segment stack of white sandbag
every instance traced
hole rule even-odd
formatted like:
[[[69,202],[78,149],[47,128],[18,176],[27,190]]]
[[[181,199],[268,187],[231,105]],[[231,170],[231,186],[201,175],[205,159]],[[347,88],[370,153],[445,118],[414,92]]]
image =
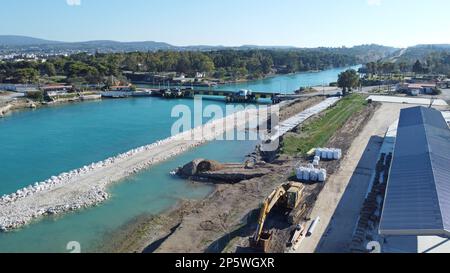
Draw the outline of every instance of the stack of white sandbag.
[[[302,181],[309,182],[325,182],[327,178],[327,171],[324,169],[319,169],[312,167],[301,167],[297,168],[296,173],[297,179]]]
[[[342,151],[341,149],[327,148],[316,148],[315,151],[315,156],[318,157],[323,160],[340,160],[342,157]]]

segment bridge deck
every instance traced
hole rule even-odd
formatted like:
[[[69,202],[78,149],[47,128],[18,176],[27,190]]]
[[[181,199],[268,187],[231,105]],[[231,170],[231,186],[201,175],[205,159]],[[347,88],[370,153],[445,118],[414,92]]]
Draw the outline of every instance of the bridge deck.
[[[186,94],[194,95],[198,95],[219,96],[233,96],[231,95],[238,93],[235,91],[215,90],[185,90]],[[252,95],[257,98],[267,98],[269,99],[275,96],[281,95],[279,93],[261,92],[255,92],[251,91]]]

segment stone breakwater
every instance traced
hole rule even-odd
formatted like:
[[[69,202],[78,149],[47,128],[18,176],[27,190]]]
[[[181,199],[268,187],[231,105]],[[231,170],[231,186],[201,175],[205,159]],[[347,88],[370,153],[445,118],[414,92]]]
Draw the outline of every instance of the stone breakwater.
[[[221,136],[227,131],[236,128],[243,128],[248,122],[252,122],[258,118],[258,109],[249,109],[208,123],[204,125],[157,142],[152,144],[140,147],[96,163],[52,177],[44,181],[36,183],[18,190],[14,193],[2,196],[0,200],[0,231],[8,231],[19,228],[29,223],[34,219],[47,215],[54,215],[77,210],[97,205],[109,198],[106,188],[112,183],[125,178],[153,165],[166,160]]]
[[[11,110],[12,106],[8,104],[8,105],[1,107],[0,105],[0,118],[4,117],[4,115],[8,113]]]

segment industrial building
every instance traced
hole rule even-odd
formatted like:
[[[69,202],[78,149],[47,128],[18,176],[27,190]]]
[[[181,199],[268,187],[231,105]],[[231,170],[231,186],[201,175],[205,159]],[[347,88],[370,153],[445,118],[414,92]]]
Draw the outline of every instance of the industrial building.
[[[385,242],[388,252],[450,252],[450,131],[448,125],[440,111],[423,107],[414,107],[401,111],[395,147],[379,229],[379,233],[385,238]]]

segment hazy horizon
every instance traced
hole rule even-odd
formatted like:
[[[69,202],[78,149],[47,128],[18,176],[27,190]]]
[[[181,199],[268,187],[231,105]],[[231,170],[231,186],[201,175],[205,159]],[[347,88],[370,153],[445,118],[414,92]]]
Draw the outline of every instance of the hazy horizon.
[[[232,48],[237,47],[253,46],[258,47],[270,47],[300,48],[338,48],[346,47],[348,48],[362,46],[368,46],[372,45],[390,47],[400,49],[417,46],[426,46],[431,45],[435,46],[446,45],[444,46],[450,45],[450,43],[441,43],[437,44],[429,43],[416,44],[405,47],[399,47],[383,44],[372,43],[358,44],[353,45],[349,46],[326,46],[304,47],[300,47],[289,45],[275,45],[269,44],[265,45],[259,44],[243,44],[233,45],[211,44],[195,44],[181,45],[165,42],[167,41],[147,40],[132,40],[128,41],[122,40],[103,39],[99,40],[91,40],[69,41],[55,40],[39,37],[28,36],[24,35],[8,34],[0,34],[0,36],[14,36],[28,38],[32,38],[41,40],[45,40],[50,42],[71,43],[101,42],[102,41],[108,42],[129,43],[143,43],[147,42],[166,43],[172,46],[179,47],[199,46],[222,47],[228,47]]]
[[[234,47],[245,45],[294,47],[302,48],[354,46],[358,45],[375,44],[400,48],[404,48],[421,44],[449,44],[450,40],[445,30],[450,29],[450,22],[447,18],[447,12],[450,8],[450,2],[443,0],[353,0],[339,1],[319,0],[315,1],[293,0],[226,0],[211,1],[201,0],[182,1],[178,0],[45,0],[38,1],[16,0],[3,0],[2,7],[9,12],[3,14],[3,21],[0,27],[0,34],[25,36],[54,41],[71,42],[98,41],[104,40],[126,42],[155,41],[180,46],[200,45]]]

